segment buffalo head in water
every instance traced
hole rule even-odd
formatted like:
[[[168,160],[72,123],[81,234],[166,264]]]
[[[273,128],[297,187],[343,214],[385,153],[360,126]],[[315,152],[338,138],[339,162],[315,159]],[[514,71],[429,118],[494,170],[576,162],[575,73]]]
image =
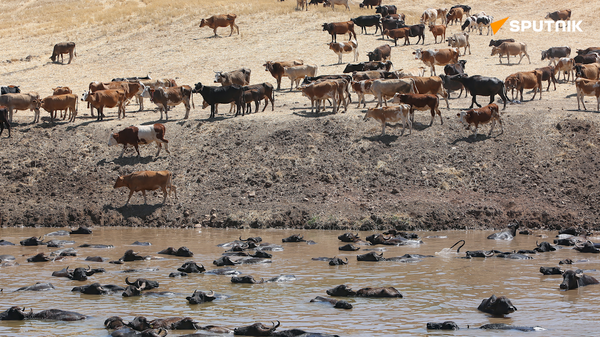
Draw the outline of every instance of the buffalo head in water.
[[[189,303],[190,304],[198,304],[215,300],[216,298],[214,291],[207,293],[200,291],[195,290],[193,294],[190,296],[186,297],[186,299]]]
[[[192,261],[189,261],[184,263],[181,267],[177,269],[178,271],[188,273],[203,273],[206,269],[201,263],[201,267],[196,264],[196,263]]]
[[[478,308],[480,311],[491,314],[495,316],[500,316],[504,315],[509,314],[517,310],[517,309],[511,302],[507,297],[503,296],[497,297],[493,294],[491,297],[482,301]]]
[[[339,258],[335,257],[329,261],[329,265],[331,266],[342,265],[347,265],[348,263],[348,259],[346,256],[345,261]]]
[[[47,262],[52,260],[51,258],[45,255],[45,253],[41,252],[43,253],[39,253],[32,257],[28,258],[27,257],[27,262]]]
[[[313,299],[309,301],[312,302],[326,302],[330,303],[335,307],[333,308],[348,309],[352,309],[353,307],[351,304],[343,300],[338,300],[324,297],[320,296],[318,296]]]
[[[370,261],[372,262],[383,261],[387,260],[383,257],[383,253],[378,254],[375,252],[370,252],[365,254],[359,255],[357,255],[357,260],[360,261]]]
[[[59,310],[60,309],[54,309],[44,310],[34,314],[32,310],[28,313],[25,312],[25,308],[22,309],[18,307],[12,307],[7,310],[1,313],[0,314],[0,320],[16,320],[33,319],[56,320],[69,321],[82,320],[86,318],[86,316],[75,312]]]
[[[194,254],[186,247],[181,247],[176,250],[172,247],[168,247],[168,248],[158,252],[158,254],[162,254],[178,256],[183,257],[192,257]]]
[[[88,276],[92,276],[93,274],[101,272],[105,272],[105,270],[101,268],[97,269],[92,269],[89,265],[87,269],[86,269],[82,267],[75,268],[74,270],[69,270],[68,266],[66,269],[67,275],[65,276],[72,280],[81,281],[86,281]]]
[[[340,285],[326,291],[327,294],[331,296],[356,296],[356,292],[354,291],[349,287],[345,285]]]
[[[587,242],[580,243],[576,243],[574,249],[580,252],[585,253],[600,253],[600,249],[597,248],[595,244],[590,241],[585,241]]]
[[[280,322],[278,320],[276,325],[273,321],[272,324],[274,325],[270,328],[261,323],[255,323],[249,326],[242,327],[234,329],[234,335],[257,336],[271,336],[276,329],[276,328],[280,326]]]
[[[150,290],[159,287],[159,283],[156,281],[148,280],[143,278],[139,278],[137,279],[133,282],[128,281],[128,276],[125,281],[127,285],[143,288],[143,290]]]
[[[40,238],[33,237],[20,241],[20,244],[23,246],[33,246],[44,245],[44,243],[42,241],[42,236],[38,237]]]
[[[151,326],[155,329],[159,328],[171,330],[196,330],[200,328],[199,324],[190,317],[169,317],[171,318],[160,319],[156,319],[149,322]]]
[[[351,233],[347,232],[349,233],[345,233],[339,236],[338,237],[339,240],[343,242],[354,243],[360,240],[358,233],[356,234]]]
[[[575,289],[579,287],[585,286],[593,284],[597,284],[600,282],[593,277],[588,275],[584,275],[582,270],[578,269],[576,271],[568,270],[563,273],[563,281],[560,285],[560,289],[568,290]]]
[[[435,323],[433,322],[427,323],[427,329],[434,330],[459,330],[459,328],[457,324],[453,321],[446,321],[442,323]]]
[[[295,234],[283,239],[282,238],[282,242],[306,242],[306,240],[302,236],[298,234]]]
[[[252,284],[263,283],[263,280],[259,281],[256,281],[252,275],[247,275],[243,276],[234,276],[231,278],[231,282],[234,283],[239,283]]]

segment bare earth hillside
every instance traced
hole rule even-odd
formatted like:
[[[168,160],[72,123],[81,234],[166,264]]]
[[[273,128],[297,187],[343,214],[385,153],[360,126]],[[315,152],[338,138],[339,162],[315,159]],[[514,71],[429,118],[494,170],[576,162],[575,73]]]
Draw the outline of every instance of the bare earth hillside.
[[[143,112],[132,102],[125,119],[119,120],[112,108],[103,122],[97,122],[80,101],[77,122],[50,124],[48,112],[42,111],[42,123],[32,124],[33,112],[16,112],[12,137],[3,132],[0,143],[1,226],[125,225],[130,226],[231,226],[370,229],[394,226],[399,229],[422,229],[502,227],[515,220],[533,228],[555,228],[580,224],[590,228],[598,227],[600,213],[598,209],[599,118],[594,97],[586,98],[588,111],[578,111],[574,84],[562,82],[531,102],[532,92],[525,92],[525,102],[510,103],[502,114],[504,133],[498,128],[487,138],[488,126],[481,127],[476,139],[458,121],[456,114],[470,105],[470,98],[450,99],[450,111],[442,104],[443,126],[437,118],[430,128],[428,113],[416,112],[413,133],[400,136],[402,126],[389,126],[383,138],[375,120],[362,121],[366,109],[356,109],[356,94],[346,113],[310,113],[310,101],[297,90],[289,92],[289,80],[284,78],[281,91],[276,92],[275,110],[234,117],[223,104],[215,120],[209,120],[200,95],[194,95],[195,107],[186,121],[182,104],[174,109],[165,123],[171,151],[155,158],[155,145],[143,147],[140,159],[132,148],[119,159],[120,148],[107,146],[109,133],[130,125],[158,123],[160,115],[148,101]],[[351,11],[311,6],[308,11],[295,11],[295,2],[270,0],[125,1],[59,0],[29,1],[4,0],[0,4],[0,39],[4,48],[0,54],[0,85],[19,85],[24,92],[35,91],[46,98],[57,85],[69,86],[80,96],[91,81],[105,81],[124,76],[145,76],[175,78],[178,84],[213,83],[214,71],[251,68],[251,83],[276,82],[262,65],[266,60],[300,59],[319,66],[318,75],[341,73],[345,65],[337,65],[337,56],[327,48],[330,37],[320,25],[376,12],[351,3]],[[600,3],[569,2],[573,20],[582,20],[582,33],[554,32],[510,32],[508,23],[494,37],[471,32],[472,54],[465,55],[467,73],[504,78],[510,74],[548,65],[540,59],[540,52],[550,47],[568,45],[574,50],[597,45],[598,22],[595,18]],[[179,197],[161,205],[162,193],[150,194],[147,206],[139,193],[124,207],[128,191],[112,189],[117,176],[141,170],[172,170]],[[566,3],[555,1],[469,1],[474,12],[485,11],[496,19],[543,20],[547,12],[562,9]],[[527,43],[531,62],[507,65],[490,56],[490,38],[512,38]],[[201,18],[223,13],[236,13],[240,34],[229,37],[229,28],[220,28],[215,38],[211,29],[198,27]],[[407,23],[414,25],[425,8],[451,7],[452,1],[424,1],[417,4],[393,1],[407,17]],[[48,60],[55,42],[76,41],[77,56],[69,66]],[[396,70],[423,65],[411,55],[416,45],[392,47],[392,60]],[[394,44],[368,28],[369,35],[358,34],[360,61],[368,60],[365,53],[382,44]],[[429,31],[423,48],[445,48],[445,44],[435,44]],[[460,26],[449,26],[447,35],[460,31]],[[479,97],[477,102],[487,104],[487,97]],[[347,53],[344,62],[353,60]]]

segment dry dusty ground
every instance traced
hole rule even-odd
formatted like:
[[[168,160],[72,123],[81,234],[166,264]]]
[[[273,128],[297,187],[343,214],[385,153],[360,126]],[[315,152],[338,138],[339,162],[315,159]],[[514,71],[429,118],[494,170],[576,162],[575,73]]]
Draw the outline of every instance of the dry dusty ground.
[[[166,124],[171,153],[154,158],[155,146],[142,148],[141,159],[131,150],[119,159],[120,149],[107,147],[108,132],[134,124],[152,124],[160,118],[152,103],[142,113],[132,104],[125,120],[118,120],[112,110],[104,122],[96,122],[81,103],[77,122],[52,125],[44,111],[42,123],[30,124],[34,113],[19,111],[11,138],[2,137],[0,176],[1,226],[127,225],[168,226],[254,226],[367,229],[391,226],[404,229],[427,229],[502,227],[515,220],[531,227],[554,228],[579,224],[598,228],[598,123],[597,111],[577,111],[574,84],[560,83],[540,100],[530,101],[531,93],[525,93],[525,103],[508,105],[502,116],[505,130],[487,137],[487,126],[475,140],[457,121],[456,113],[470,105],[470,98],[451,99],[449,110],[442,108],[443,126],[438,118],[430,128],[428,114],[417,113],[412,134],[400,136],[401,127],[389,127],[387,136],[379,137],[380,127],[375,121],[363,121],[364,110],[351,103],[346,113],[310,114],[310,102],[297,91],[277,91],[275,109],[235,118],[223,107],[215,120],[208,120],[209,111],[201,109],[199,94],[189,120],[183,120],[184,107],[176,106]],[[214,71],[251,67],[253,83],[275,80],[261,67],[265,60],[300,59],[319,66],[318,74],[340,73],[345,65],[336,65],[337,56],[327,48],[330,37],[320,25],[374,12],[351,4],[352,12],[311,7],[308,12],[295,11],[292,1],[161,1],[4,1],[0,5],[0,38],[3,48],[0,57],[1,85],[13,84],[46,97],[56,85],[67,85],[80,95],[91,81],[110,81],[113,77],[146,75],[175,78],[179,84],[212,83]],[[573,1],[569,5],[585,33],[547,32],[511,33],[505,25],[494,38],[512,37],[528,44],[531,64],[526,59],[519,65],[500,65],[488,46],[490,36],[471,34],[472,54],[466,54],[467,72],[504,78],[511,73],[547,65],[540,57],[540,50],[568,44],[573,50],[597,45],[599,3]],[[138,170],[172,170],[179,197],[162,207],[160,194],[150,195],[147,206],[139,194],[133,197],[131,206],[124,207],[127,191],[112,189],[116,176]],[[547,12],[563,8],[559,1],[470,1],[474,13],[483,10],[497,18],[541,20]],[[228,29],[220,28],[215,39],[210,29],[198,27],[200,18],[227,12],[238,14],[239,35],[227,36]],[[48,58],[55,42],[76,41],[78,54],[71,65],[53,64]],[[451,7],[452,1],[426,1],[408,6],[392,0],[408,16],[407,23],[416,23],[421,12],[428,7]],[[421,66],[412,56],[413,46],[393,47],[392,58],[396,69]],[[360,61],[376,46],[392,42],[375,35],[358,35]],[[427,32],[425,48],[443,47]],[[589,108],[595,108],[594,98],[586,100]],[[457,32],[461,28],[450,25],[448,32]]]

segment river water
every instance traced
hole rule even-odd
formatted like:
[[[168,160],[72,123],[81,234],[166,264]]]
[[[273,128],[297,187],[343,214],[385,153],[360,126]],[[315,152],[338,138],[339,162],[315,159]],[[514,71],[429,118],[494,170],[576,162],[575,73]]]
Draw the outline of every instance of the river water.
[[[581,269],[600,280],[600,260],[596,254],[583,254],[566,247],[557,251],[532,255],[532,260],[510,260],[496,257],[490,258],[459,259],[465,250],[494,249],[505,251],[534,248],[538,240],[552,242],[555,232],[536,232],[530,236],[519,235],[512,241],[486,240],[491,231],[417,232],[424,244],[408,246],[363,246],[359,252],[340,252],[337,247],[344,245],[336,237],[344,232],[333,231],[197,229],[95,228],[93,234],[44,238],[72,240],[78,256],[59,261],[40,263],[26,263],[26,258],[41,252],[50,253],[58,248],[19,246],[19,240],[48,233],[56,229],[39,228],[35,229],[1,228],[0,238],[15,243],[17,246],[0,246],[0,254],[14,255],[19,265],[0,268],[0,312],[15,305],[36,311],[53,308],[74,311],[90,316],[85,321],[69,322],[39,321],[0,321],[0,336],[106,336],[109,332],[103,328],[103,321],[114,314],[130,320],[137,316],[145,316],[150,319],[189,315],[202,325],[218,325],[233,328],[259,322],[270,325],[270,321],[279,320],[281,325],[278,331],[295,328],[344,336],[517,336],[521,335],[560,336],[596,336],[600,327],[600,312],[596,307],[600,292],[600,284],[567,291],[558,290],[562,276],[543,276],[539,271],[540,266],[557,266],[561,259],[584,260],[564,269]],[[226,250],[218,245],[241,237],[259,236],[266,242],[282,245],[284,250],[273,252],[272,263],[235,266],[243,274],[265,279],[281,275],[295,275],[297,279],[289,282],[256,284],[231,284],[229,276],[194,274],[180,278],[167,277],[186,261],[193,260],[210,270],[216,268],[212,263]],[[176,295],[123,298],[120,293],[110,295],[85,295],[71,291],[72,287],[94,283],[124,285],[125,276],[131,280],[141,277],[160,282],[159,291],[173,291]],[[326,295],[325,290],[344,283],[356,290],[365,287],[393,286],[404,295],[402,299],[344,298],[354,306],[353,310],[334,309],[329,303],[309,303],[311,298]],[[519,310],[503,318],[493,317],[477,310],[478,305],[493,294],[507,296]],[[395,257],[409,253],[436,255],[417,262],[357,262],[356,256],[371,248],[382,248],[385,257]],[[107,272],[95,274],[84,282],[50,276],[52,272],[67,267],[87,267],[105,268]],[[100,256],[116,261],[128,249],[151,256],[151,260],[116,264],[83,261],[87,256]],[[526,326],[539,326],[549,330],[544,332],[494,331],[475,329],[486,323],[503,323]],[[197,289],[230,296],[210,303],[189,306],[185,298]],[[427,331],[426,322],[455,321],[462,329],[454,332]],[[194,254],[193,259],[155,254],[165,248],[187,246]],[[38,282],[51,282],[57,289],[40,292],[14,290]],[[349,265],[329,266],[327,262],[310,260],[314,257],[348,257]],[[317,244],[282,243],[281,239],[292,234],[300,234]],[[467,241],[460,254],[438,254],[461,238]],[[83,243],[115,245],[110,249],[78,248]],[[122,273],[123,269],[158,268],[157,271]],[[151,242],[152,246],[131,246],[134,241]],[[194,331],[171,331],[170,337]],[[360,232],[361,239],[374,233]]]

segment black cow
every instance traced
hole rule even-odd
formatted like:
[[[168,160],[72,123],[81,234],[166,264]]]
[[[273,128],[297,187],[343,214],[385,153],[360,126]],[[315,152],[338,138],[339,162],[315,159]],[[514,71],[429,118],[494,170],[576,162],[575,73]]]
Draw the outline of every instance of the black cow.
[[[244,92],[249,90],[252,91],[252,98],[254,99],[256,112],[258,112],[259,105],[261,100],[264,99],[265,101],[265,105],[262,111],[264,112],[268,106],[270,100],[272,107],[272,111],[274,111],[274,89],[273,85],[265,81],[264,83],[246,86],[243,87]],[[246,100],[245,99],[245,103],[247,103],[247,108],[250,108],[250,101]],[[262,240],[260,237],[257,238]],[[259,241],[254,243],[261,242]]]
[[[20,241],[20,244],[23,246],[33,246],[44,245],[41,235],[39,238],[33,237]]]
[[[431,322],[427,323],[427,329],[434,330],[459,330],[458,326],[455,322],[451,321],[446,321],[442,323],[437,323]]]
[[[397,7],[394,5],[381,5],[376,7],[376,13],[379,13],[384,18],[390,14],[397,14]]]
[[[377,15],[373,15],[359,16],[360,17],[350,19],[350,21],[354,22],[355,25],[361,27],[361,33],[367,34],[366,27],[370,27],[375,26],[377,30],[373,33],[376,34],[379,28],[380,31],[381,29],[381,17],[378,13]]]
[[[576,250],[583,253],[600,253],[600,249],[597,248],[593,242],[587,241],[588,242],[580,243],[576,244],[574,248]]]
[[[380,6],[382,1],[383,0],[362,0],[364,1],[360,4],[359,5],[360,8],[367,8],[367,7],[371,9],[375,6]]]
[[[417,25],[413,25],[409,26],[410,30],[409,31],[409,37],[419,37],[419,38],[416,44],[418,44],[421,39],[423,40],[422,44],[424,44],[425,34],[425,25],[423,24],[415,24]]]
[[[470,14],[471,7],[467,5],[455,5],[451,7],[448,12],[453,9],[456,8],[462,8],[464,13],[467,15],[471,15]]]
[[[186,247],[181,247],[176,250],[172,247],[168,247],[167,249],[162,250],[158,252],[158,254],[162,254],[178,256],[183,257],[192,257],[194,254]]]
[[[483,312],[491,314],[495,316],[500,316],[504,315],[509,314],[517,310],[516,306],[513,306],[511,302],[507,297],[503,296],[497,297],[493,295],[489,298],[483,300],[477,309]]]
[[[306,242],[302,235],[298,234],[295,234],[283,239],[282,238],[282,242]]]
[[[360,240],[358,233],[356,234],[351,233],[347,232],[349,233],[345,233],[339,236],[338,237],[339,240],[343,242],[348,242],[352,243],[356,242]]]
[[[554,251],[557,249],[554,247],[549,243],[545,241],[539,244],[536,243],[537,247],[533,249],[534,251],[539,252],[547,252]]]
[[[52,320],[73,321],[86,319],[86,316],[75,312],[59,310],[60,309],[54,309],[44,310],[37,313],[30,312],[26,313],[24,308],[22,309],[18,307],[14,306],[7,310],[0,313],[0,320],[16,320],[35,319]]]
[[[556,58],[557,59],[570,56],[571,51],[570,47],[564,46],[566,47],[552,47],[546,50],[541,51],[541,59],[542,61],[546,59],[550,60],[549,66],[552,62],[556,62]]]
[[[353,307],[351,304],[343,300],[338,300],[324,297],[320,296],[318,296],[313,299],[310,300],[310,302],[325,302],[330,303],[335,307],[333,308],[348,309],[352,309]]]
[[[8,136],[10,139],[11,135],[11,127],[8,116],[8,110],[5,106],[0,106],[0,137],[5,127],[8,129]]]
[[[562,275],[563,273],[563,271],[559,268],[561,267],[540,267],[540,273],[542,273],[544,275]]]
[[[390,58],[391,56],[391,47],[388,45],[390,44],[386,44],[375,48],[372,52],[368,52],[367,55],[369,59],[369,61],[384,61]]]
[[[198,304],[206,302],[210,302],[216,299],[216,297],[214,291],[207,293],[200,291],[195,290],[193,294],[190,296],[186,297],[186,299],[189,303],[190,304]]]
[[[472,96],[472,103],[469,109],[471,109],[475,103],[478,107],[482,106],[476,102],[476,95],[485,96],[489,96],[490,100],[489,104],[493,103],[495,95],[499,95],[503,99],[504,103],[503,110],[505,110],[508,99],[506,96],[506,92],[503,81],[494,77],[488,77],[479,75],[469,76],[465,74],[452,75],[452,79],[463,84],[463,85]]]
[[[592,53],[600,53],[600,47],[589,47],[585,49],[579,49],[576,51],[578,55],[584,55]]]
[[[210,119],[214,118],[216,113],[216,105],[220,103],[228,103],[235,102],[237,107],[236,116],[238,115],[244,105],[243,96],[243,89],[241,86],[234,84],[227,86],[216,87],[212,86],[204,86],[201,82],[197,82],[192,92],[195,93],[200,93],[207,104],[211,106],[211,110]]]
[[[445,75],[450,75],[463,74],[466,64],[467,60],[459,60],[458,63],[450,64],[445,65],[444,70]]]
[[[1,86],[0,89],[0,93],[3,95],[9,93],[21,93],[19,86],[10,85],[8,86]]]
[[[598,53],[590,53],[588,54],[575,56],[573,61],[577,64],[588,64],[597,62],[597,61],[600,57]]]
[[[399,28],[407,27],[407,26],[403,20],[387,16],[389,17],[384,17],[381,22],[382,30],[382,36],[384,36],[383,31],[387,30],[391,30]]]
[[[453,80],[451,76],[441,74],[443,75],[439,75],[439,76],[442,80],[443,85],[444,89],[446,89],[449,99],[452,92],[460,90],[460,92],[458,96],[459,99],[462,94],[464,89],[464,88],[463,84],[457,81]],[[466,90],[465,93],[465,97],[466,97],[468,93]]]
[[[354,245],[349,243],[350,244],[343,245],[345,246],[340,246],[338,249],[341,251],[355,251],[360,250],[360,247],[358,247]]]
[[[206,270],[204,266],[203,265],[199,266],[193,261],[190,261],[186,262],[180,267],[177,270],[181,272],[188,273],[202,273]]]
[[[347,265],[348,263],[348,258],[346,257],[345,261],[339,258],[335,257],[329,261],[329,265],[331,266],[342,265]]]
[[[511,38],[509,39],[490,40],[489,46],[492,47],[492,46],[499,47],[502,43],[507,42],[515,42],[515,40]]]
[[[272,322],[273,325],[270,328],[261,323],[255,323],[249,326],[242,327],[234,329],[234,335],[253,336],[272,336],[276,329],[276,328],[280,326],[280,322],[278,320],[276,325],[275,322]]]
[[[563,281],[560,285],[560,289],[570,290],[589,285],[594,284],[599,284],[600,282],[593,277],[588,275],[584,275],[582,270],[578,269],[576,271],[568,270],[563,273]]]

